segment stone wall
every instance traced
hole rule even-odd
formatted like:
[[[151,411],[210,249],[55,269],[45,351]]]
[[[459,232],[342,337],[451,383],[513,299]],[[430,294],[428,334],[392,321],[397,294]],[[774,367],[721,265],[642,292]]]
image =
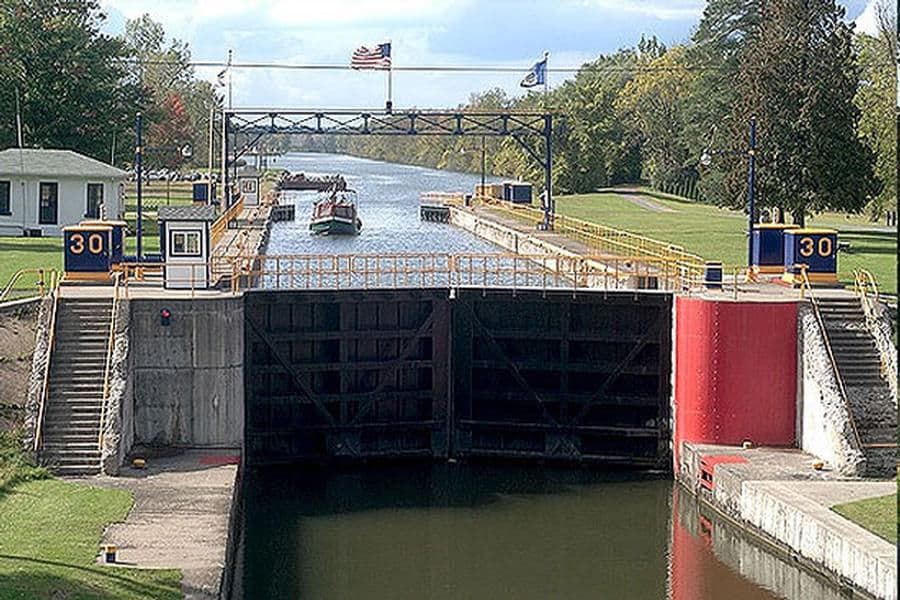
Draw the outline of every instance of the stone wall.
[[[897,348],[893,342],[893,330],[896,326],[897,316],[896,310],[883,303],[876,303],[875,307],[878,314],[873,323],[869,323],[869,331],[873,337],[884,366],[883,370],[893,397],[893,404],[897,406],[898,392],[897,365]]]
[[[849,409],[841,395],[837,379],[828,356],[824,336],[811,306],[804,302],[799,308],[798,321],[798,428],[797,437],[800,448],[826,461],[841,474],[850,476],[861,475],[865,472],[865,457],[854,435]]]
[[[109,391],[105,411],[103,446],[101,448],[101,468],[106,475],[117,475],[119,470],[133,444],[134,435],[133,416],[134,410],[132,366],[131,360],[129,334],[130,306],[128,301],[120,300],[116,317],[116,327],[110,368]]]
[[[31,372],[28,384],[27,399],[25,407],[24,432],[23,442],[26,452],[36,460],[34,453],[34,444],[37,431],[39,412],[43,393],[44,373],[50,358],[51,349],[50,344],[50,325],[55,304],[52,295],[41,299],[38,311],[34,350],[32,360]]]
[[[131,301],[130,330],[131,359],[134,381],[134,443],[155,446],[242,447],[244,416],[243,364],[244,346],[243,298],[233,297],[183,300],[136,299]],[[165,308],[171,311],[170,325],[162,326],[159,312]]]

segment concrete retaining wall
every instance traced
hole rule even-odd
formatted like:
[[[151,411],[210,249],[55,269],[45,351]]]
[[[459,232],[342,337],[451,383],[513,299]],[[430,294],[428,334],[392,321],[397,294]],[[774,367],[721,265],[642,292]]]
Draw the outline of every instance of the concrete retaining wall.
[[[134,429],[133,425],[134,407],[132,365],[129,336],[130,307],[128,301],[120,301],[118,305],[112,355],[110,365],[109,396],[106,400],[103,445],[101,449],[101,468],[106,475],[118,475],[119,466],[123,464],[128,451],[132,448],[134,439]]]
[[[885,304],[879,302],[876,306],[877,316],[873,323],[869,324],[868,329],[872,335],[882,360],[886,377],[893,399],[894,405],[897,406],[898,392],[897,363],[897,348],[892,341],[893,328],[897,318],[896,311]]]
[[[745,520],[791,548],[803,557],[854,583],[879,599],[892,600],[897,599],[897,565],[889,544],[879,539],[868,545],[861,543],[855,533],[858,526],[792,490],[784,482],[764,481],[745,481],[741,496],[741,515]],[[887,557],[881,550],[883,546],[888,546]]]
[[[132,301],[130,336],[134,383],[134,444],[173,446],[242,447],[244,419],[243,358],[244,323],[242,297],[214,299],[173,300],[141,299]],[[164,307],[172,313],[170,326],[161,326],[159,313]]]
[[[800,305],[798,317],[798,387],[797,438],[801,449],[822,459],[843,475],[860,476],[866,471],[865,457],[853,434],[849,410],[841,397],[837,380],[827,353],[824,335],[815,317],[812,307],[805,303]]]
[[[37,422],[43,390],[44,372],[51,353],[50,342],[50,325],[54,303],[52,296],[47,296],[40,301],[38,312],[34,352],[32,356],[32,364],[25,408],[25,430],[23,438],[26,453],[36,459],[34,451],[34,443],[37,432]]]

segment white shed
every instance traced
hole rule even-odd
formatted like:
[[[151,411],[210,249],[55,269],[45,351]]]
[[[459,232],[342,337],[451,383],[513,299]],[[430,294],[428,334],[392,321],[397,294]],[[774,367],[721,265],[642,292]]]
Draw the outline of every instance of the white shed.
[[[125,171],[69,150],[53,150],[12,148],[0,151],[0,235],[30,235],[59,236],[64,226],[74,225],[85,219],[98,219],[121,220],[124,216],[124,183],[127,175]]]

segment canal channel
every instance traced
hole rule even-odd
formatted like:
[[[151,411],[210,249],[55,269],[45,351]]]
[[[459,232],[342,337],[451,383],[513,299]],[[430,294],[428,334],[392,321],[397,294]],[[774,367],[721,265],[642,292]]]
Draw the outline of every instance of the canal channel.
[[[587,598],[702,600],[724,598],[735,600],[842,598],[842,593],[711,514],[706,514],[664,474],[553,467],[518,463],[407,463],[320,468],[275,466],[250,470],[243,478],[242,527],[237,578],[246,598],[374,599]],[[297,222],[273,224],[268,254],[439,252],[500,252],[488,243],[448,225],[421,222],[417,216],[420,192],[471,190],[481,177],[334,155],[302,153],[279,157],[273,166],[309,174],[341,173],[358,193],[363,234],[349,239],[309,236],[306,222],[315,194],[295,191],[285,198],[297,205]]]

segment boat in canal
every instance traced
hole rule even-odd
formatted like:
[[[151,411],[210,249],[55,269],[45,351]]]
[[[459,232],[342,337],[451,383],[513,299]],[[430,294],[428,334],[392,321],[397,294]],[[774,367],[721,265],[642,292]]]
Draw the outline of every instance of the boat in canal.
[[[283,172],[278,182],[278,188],[281,190],[304,191],[318,191],[322,192],[335,188],[342,191],[346,189],[346,181],[340,174],[319,176],[308,176],[303,173],[295,173]]]
[[[351,189],[340,189],[336,186],[325,197],[314,204],[309,228],[312,233],[318,235],[357,235],[362,227],[362,220],[358,217],[357,206],[357,193]]]

